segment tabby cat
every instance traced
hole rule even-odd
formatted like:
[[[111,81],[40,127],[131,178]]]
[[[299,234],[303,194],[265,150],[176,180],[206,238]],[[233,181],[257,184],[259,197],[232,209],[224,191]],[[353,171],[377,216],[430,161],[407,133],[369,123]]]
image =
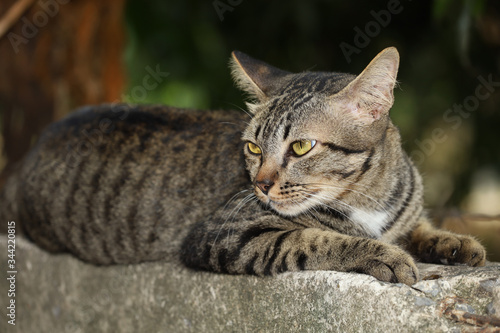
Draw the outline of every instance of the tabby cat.
[[[400,134],[389,118],[400,55],[395,48],[387,48],[375,57],[360,75],[322,72],[306,72],[295,74],[281,70],[236,51],[232,55],[231,66],[237,85],[254,99],[248,105],[248,114],[232,111],[188,110],[162,106],[109,105],[83,108],[48,127],[12,177],[8,181],[2,194],[3,218],[20,222],[28,238],[50,252],[70,252],[84,261],[102,265],[164,260],[183,264],[191,268],[234,274],[272,275],[287,271],[312,270],[334,270],[369,274],[382,281],[412,284],[419,280],[414,258],[426,262],[479,266],[485,263],[485,249],[473,238],[434,229],[427,221],[423,212],[421,176],[401,147]]]

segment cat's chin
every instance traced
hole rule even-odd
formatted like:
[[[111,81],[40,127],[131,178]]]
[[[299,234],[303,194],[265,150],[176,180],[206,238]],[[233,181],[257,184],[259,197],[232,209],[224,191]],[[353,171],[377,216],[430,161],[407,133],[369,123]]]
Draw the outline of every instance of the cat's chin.
[[[308,209],[304,207],[304,203],[291,202],[285,201],[274,201],[269,199],[269,200],[267,204],[275,211],[279,214],[285,216],[290,216],[288,217],[296,216],[302,213]]]

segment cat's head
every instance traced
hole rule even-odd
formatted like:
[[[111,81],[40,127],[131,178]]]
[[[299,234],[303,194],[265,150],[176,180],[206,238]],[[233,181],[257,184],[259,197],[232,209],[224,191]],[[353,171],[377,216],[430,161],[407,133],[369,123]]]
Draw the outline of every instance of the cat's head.
[[[253,116],[242,137],[246,144],[244,148],[247,166],[257,197],[280,214],[293,216],[317,206],[328,205],[338,200],[353,183],[366,166],[366,162],[375,145],[381,141],[389,124],[389,112],[394,100],[393,94],[399,62],[399,54],[395,48],[387,48],[377,55],[359,76],[331,72],[315,72],[291,73],[276,68],[237,51],[233,52],[231,63],[233,75],[238,86],[252,97],[252,102],[247,104],[249,111]]]

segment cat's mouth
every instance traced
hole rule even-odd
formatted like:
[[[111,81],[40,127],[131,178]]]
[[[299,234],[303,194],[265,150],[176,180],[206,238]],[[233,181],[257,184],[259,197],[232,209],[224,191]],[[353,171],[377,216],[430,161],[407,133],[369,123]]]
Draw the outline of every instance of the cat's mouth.
[[[263,189],[267,191],[263,191],[261,187],[255,185],[255,193],[257,197],[261,202],[269,207],[279,214],[287,216],[295,216],[305,212],[312,208],[317,201],[314,198],[320,190],[318,189],[306,189],[302,186],[292,185],[290,183],[286,183],[280,186],[274,186],[269,189]]]
[[[298,198],[278,198],[271,196],[266,196],[267,204],[274,210],[282,215],[291,216],[299,215],[310,208],[310,201],[307,196],[302,197]]]

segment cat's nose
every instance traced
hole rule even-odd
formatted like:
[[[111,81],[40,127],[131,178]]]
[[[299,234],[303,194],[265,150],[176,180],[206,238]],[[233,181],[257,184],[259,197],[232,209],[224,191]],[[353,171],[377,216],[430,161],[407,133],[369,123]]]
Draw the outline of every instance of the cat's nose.
[[[259,171],[255,179],[255,185],[261,190],[263,194],[267,195],[270,190],[275,183],[278,179],[278,172],[275,168],[273,164],[265,163]]]
[[[265,179],[261,181],[256,181],[256,184],[259,189],[263,192],[263,194],[267,195],[269,191],[274,184],[274,181],[273,181],[269,179]]]

